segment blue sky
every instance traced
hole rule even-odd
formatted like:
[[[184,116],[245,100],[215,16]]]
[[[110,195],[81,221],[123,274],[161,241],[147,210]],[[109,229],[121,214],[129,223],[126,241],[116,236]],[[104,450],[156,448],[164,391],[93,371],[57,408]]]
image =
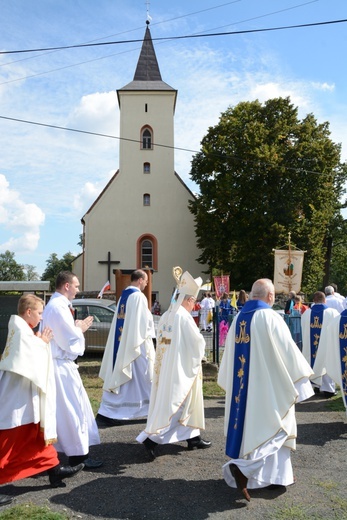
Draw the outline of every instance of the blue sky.
[[[342,161],[347,159],[347,117],[346,23],[298,29],[154,42],[163,80],[178,90],[175,120],[175,147],[199,151],[201,140],[210,126],[217,124],[221,112],[241,101],[286,96],[299,108],[300,118],[312,112],[319,122],[330,121],[331,138],[342,145]],[[118,140],[69,132],[0,118],[0,254],[9,248],[19,263],[34,265],[41,274],[51,253],[81,253],[77,245],[82,228],[81,218],[118,168]],[[47,52],[0,55],[0,116],[100,133],[119,137],[119,114],[116,92],[133,79],[141,43],[120,44]],[[10,0],[0,0],[0,51],[44,48],[95,42],[140,39],[144,36],[147,6],[145,0]],[[232,1],[220,0],[152,0],[148,2],[152,39],[157,38],[213,32],[240,31],[347,19],[347,2],[340,0],[236,0]],[[189,179],[192,152],[176,151],[174,168],[193,191],[197,188]]]

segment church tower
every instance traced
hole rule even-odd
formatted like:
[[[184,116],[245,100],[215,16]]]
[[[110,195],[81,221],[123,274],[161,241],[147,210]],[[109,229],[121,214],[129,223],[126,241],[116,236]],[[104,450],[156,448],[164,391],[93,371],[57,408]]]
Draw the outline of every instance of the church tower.
[[[105,261],[106,255],[118,264],[111,267],[126,270],[147,267],[153,269],[152,288],[153,298],[160,302],[162,310],[168,308],[175,283],[172,274],[172,267],[180,266],[197,278],[207,266],[201,266],[195,259],[200,255],[196,245],[193,217],[188,208],[189,202],[194,196],[174,170],[174,119],[177,91],[162,80],[152,40],[148,22],[133,80],[117,91],[120,113],[119,169],[83,218],[85,242],[81,268],[77,273],[83,281],[83,290],[99,290],[107,280]],[[111,288],[115,290],[115,277],[111,274]],[[77,272],[78,258],[73,266]]]

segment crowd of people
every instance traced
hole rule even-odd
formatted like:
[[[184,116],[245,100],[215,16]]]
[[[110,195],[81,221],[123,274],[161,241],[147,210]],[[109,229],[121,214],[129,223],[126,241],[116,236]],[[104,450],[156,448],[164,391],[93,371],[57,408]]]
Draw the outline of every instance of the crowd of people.
[[[340,386],[345,406],[347,393],[347,303],[332,286],[316,292],[310,308],[292,291],[284,310],[289,314],[300,312],[303,343],[302,352],[297,346],[284,319],[272,309],[275,299],[275,289],[270,279],[259,279],[253,284],[250,294],[240,290],[236,303],[225,293],[217,303],[221,321],[228,322],[224,352],[218,375],[218,383],[225,391],[225,450],[228,460],[223,467],[224,479],[229,486],[237,488],[247,501],[251,499],[249,491],[256,488],[286,486],[294,483],[291,455],[296,446],[295,404],[321,391],[328,399],[336,394],[336,383]],[[92,325],[93,317],[75,321],[72,304],[80,286],[75,273],[64,271],[57,276],[56,289],[45,308],[43,301],[34,295],[24,295],[19,299],[18,314],[10,318],[7,342],[0,360],[0,485],[45,472],[52,487],[65,486],[64,479],[75,476],[86,467],[92,470],[101,466],[104,462],[90,458],[90,447],[100,443],[98,428],[75,361],[84,353],[84,332]],[[203,333],[213,326],[210,314],[217,305],[209,292],[199,301],[202,279],[193,277],[187,271],[175,277],[177,286],[169,308],[160,318],[154,347],[155,334],[152,314],[143,292],[148,282],[147,272],[140,269],[132,272],[130,285],[121,294],[110,330],[99,374],[103,382],[103,395],[96,419],[106,425],[115,425],[122,421],[147,418],[145,427],[136,440],[143,445],[150,462],[158,457],[161,445],[185,441],[188,450],[209,448],[212,442],[201,437],[205,424],[202,384],[202,363],[206,345]],[[12,497],[0,494],[0,505],[11,503]],[[68,464],[60,463],[59,453],[67,456]],[[228,320],[234,308],[234,320]]]

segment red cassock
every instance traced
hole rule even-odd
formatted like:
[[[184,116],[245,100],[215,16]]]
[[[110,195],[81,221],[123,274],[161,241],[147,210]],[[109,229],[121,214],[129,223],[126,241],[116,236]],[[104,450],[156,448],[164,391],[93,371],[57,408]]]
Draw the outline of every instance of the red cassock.
[[[53,445],[45,445],[43,433],[40,428],[40,424],[33,423],[4,430],[0,430],[0,484],[3,484],[32,476],[45,471],[58,465],[59,463],[56,450]]]

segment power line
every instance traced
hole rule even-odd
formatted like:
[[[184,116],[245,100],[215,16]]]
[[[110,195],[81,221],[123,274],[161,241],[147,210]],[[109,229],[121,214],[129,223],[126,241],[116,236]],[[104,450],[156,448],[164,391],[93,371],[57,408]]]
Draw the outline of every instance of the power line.
[[[132,52],[139,49],[139,47],[117,53],[113,53],[96,58],[60,67],[46,71],[36,73],[2,82],[0,84],[3,85],[20,81],[24,79],[28,79],[44,75],[80,65],[90,63],[125,53]],[[206,30],[209,32],[234,25],[236,25],[263,18],[298,8],[312,3],[316,3],[319,0],[309,0],[309,1],[287,8],[282,9],[261,15],[256,16],[246,19],[238,21],[225,25]],[[184,18],[207,11],[213,10],[228,5],[242,1],[243,0],[235,0],[209,8],[189,13],[159,22],[152,23],[152,27],[158,25],[179,19]],[[20,59],[2,64],[0,64],[0,67],[23,61],[34,59],[49,54],[60,52],[60,50],[53,51],[49,51],[33,56]],[[103,37],[98,38],[84,43],[90,43],[122,34],[136,31],[144,27],[137,27],[139,28],[132,29]],[[167,43],[167,41],[163,41],[158,44]]]
[[[258,33],[293,29],[329,25],[347,22],[347,19],[302,24],[276,27],[259,29],[252,29],[236,31],[228,31],[224,32],[207,34],[208,33],[167,37],[162,37],[152,38],[152,41],[170,41],[194,38],[201,38],[223,36]],[[126,40],[122,40],[110,42],[105,42],[81,44],[65,46],[32,49],[5,51],[0,51],[2,55],[35,52],[40,52],[89,47],[96,47],[101,46],[143,42],[143,38],[140,39]]]
[[[17,122],[66,131],[71,132],[100,137],[141,144],[140,140],[121,137],[89,131],[50,124],[9,117],[0,115],[0,119]],[[180,147],[163,144],[155,142],[153,146],[196,154],[201,153],[201,150],[196,150]],[[301,168],[285,166],[284,170],[320,175],[324,175],[323,172],[313,171],[306,168]],[[214,153],[208,153],[202,152],[206,155],[211,155],[217,157],[222,157],[225,159],[233,159],[246,162],[252,162],[248,159],[245,159],[240,157]],[[266,166],[277,166],[273,163],[267,163],[256,160],[256,164]],[[328,175],[332,172],[328,172],[324,174]]]

